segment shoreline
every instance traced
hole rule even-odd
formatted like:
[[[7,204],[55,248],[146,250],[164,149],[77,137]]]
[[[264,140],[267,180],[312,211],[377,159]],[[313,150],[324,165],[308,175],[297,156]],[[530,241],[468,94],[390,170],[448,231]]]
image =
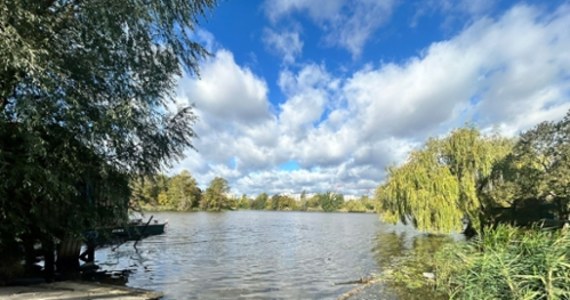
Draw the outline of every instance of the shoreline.
[[[7,300],[27,300],[72,299],[76,300],[99,299],[150,300],[159,299],[165,295],[161,292],[144,289],[85,281],[59,281],[59,282],[35,284],[29,285],[0,287],[0,298]]]

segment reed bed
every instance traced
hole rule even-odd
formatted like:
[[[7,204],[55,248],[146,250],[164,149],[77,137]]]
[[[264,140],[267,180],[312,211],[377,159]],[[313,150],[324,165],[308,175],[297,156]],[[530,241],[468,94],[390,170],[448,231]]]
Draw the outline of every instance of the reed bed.
[[[501,225],[487,233],[483,238],[468,242],[448,244],[439,251],[435,258],[436,289],[448,295],[450,299],[545,299],[549,300],[560,299],[570,299],[570,231],[566,229],[551,231],[547,231],[536,228],[532,229],[522,229]]]

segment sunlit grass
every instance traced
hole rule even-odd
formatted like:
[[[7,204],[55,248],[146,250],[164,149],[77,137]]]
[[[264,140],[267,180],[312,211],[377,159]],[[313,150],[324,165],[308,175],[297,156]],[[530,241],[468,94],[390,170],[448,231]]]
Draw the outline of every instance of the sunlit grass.
[[[476,239],[466,242],[452,242],[448,239],[442,238],[418,245],[407,255],[393,259],[391,266],[379,277],[402,299],[543,299],[547,300],[570,299],[570,231],[566,229],[554,231],[547,231],[539,229],[523,229],[500,225],[487,233],[482,239]],[[436,279],[425,278],[432,273]]]
[[[458,243],[445,246],[436,257],[435,270],[438,289],[455,299],[570,299],[570,235],[568,230],[556,231],[545,231],[538,229],[519,229],[506,226],[500,226],[494,230],[488,232],[482,239],[466,243]]]

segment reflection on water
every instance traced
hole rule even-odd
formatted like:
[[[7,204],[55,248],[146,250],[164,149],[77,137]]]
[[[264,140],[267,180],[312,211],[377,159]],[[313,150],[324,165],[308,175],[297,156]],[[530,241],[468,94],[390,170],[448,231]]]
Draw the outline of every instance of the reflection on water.
[[[311,213],[289,212],[238,211],[221,213],[155,213],[155,219],[168,220],[167,234],[146,239],[137,244],[138,252],[128,243],[113,250],[108,248],[97,251],[95,262],[107,270],[129,269],[133,271],[129,279],[129,286],[159,290],[164,292],[166,299],[233,299],[237,298],[306,299],[335,298],[351,289],[354,285],[335,285],[335,283],[350,281],[372,274],[378,274],[398,258],[414,247],[421,247],[419,235],[408,227],[383,225],[374,214]],[[393,298],[380,288],[375,291],[382,294],[384,298]]]
[[[406,227],[393,226],[393,230],[385,231],[381,231],[376,238],[376,245],[373,250],[375,258],[382,270],[390,272],[395,272],[399,274],[386,275],[389,279],[383,281],[382,286],[374,286],[365,292],[368,295],[380,296],[385,290],[389,290],[392,297],[402,300],[425,299],[444,299],[441,294],[436,293],[433,285],[418,284],[421,283],[430,283],[423,276],[423,272],[432,272],[434,254],[446,243],[464,239],[463,235],[435,235],[421,234]],[[404,276],[409,279],[404,282],[399,281],[397,276]]]
[[[398,230],[397,226],[393,226],[392,230],[382,231],[377,234],[375,247],[373,248],[374,256],[381,268],[384,269],[395,265],[400,259],[408,257],[413,254],[417,256],[428,257],[435,253],[444,243],[463,238],[460,236],[449,236],[422,234],[403,226],[401,228],[402,230]]]

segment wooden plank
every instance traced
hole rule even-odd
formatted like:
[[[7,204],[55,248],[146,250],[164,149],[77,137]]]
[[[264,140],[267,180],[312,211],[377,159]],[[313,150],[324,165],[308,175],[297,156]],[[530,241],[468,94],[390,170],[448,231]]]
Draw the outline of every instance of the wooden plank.
[[[59,300],[63,299],[74,300],[101,299],[149,300],[162,298],[163,293],[140,289],[88,282],[79,282],[67,281],[65,282],[59,282],[26,286],[0,287],[0,299],[13,300]]]

